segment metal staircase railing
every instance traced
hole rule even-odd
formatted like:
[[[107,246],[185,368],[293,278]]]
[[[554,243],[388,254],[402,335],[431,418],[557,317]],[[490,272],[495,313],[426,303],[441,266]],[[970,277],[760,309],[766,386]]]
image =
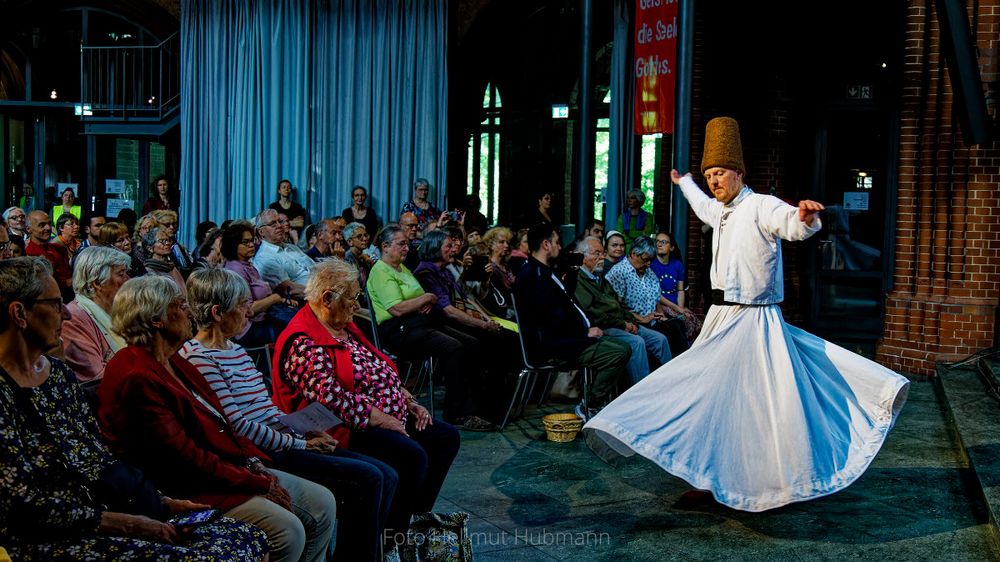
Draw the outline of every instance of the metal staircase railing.
[[[180,81],[180,41],[179,32],[175,32],[160,43],[152,46],[81,46],[80,69],[81,88],[80,117],[86,121],[163,121],[179,109]]]

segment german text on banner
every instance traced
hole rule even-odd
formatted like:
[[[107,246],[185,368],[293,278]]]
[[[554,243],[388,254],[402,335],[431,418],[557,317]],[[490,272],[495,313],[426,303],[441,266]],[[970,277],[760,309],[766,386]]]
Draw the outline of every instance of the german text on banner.
[[[677,0],[636,0],[635,40],[633,72],[636,81],[634,111],[635,134],[672,133],[674,124],[675,81],[678,24],[677,20],[678,6]]]

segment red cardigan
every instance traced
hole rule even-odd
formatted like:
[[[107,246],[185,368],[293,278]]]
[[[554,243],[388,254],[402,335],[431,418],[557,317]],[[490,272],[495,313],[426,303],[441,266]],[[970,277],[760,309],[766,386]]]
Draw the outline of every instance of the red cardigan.
[[[108,362],[103,380],[98,389],[98,417],[103,437],[113,451],[145,473],[164,494],[208,504],[225,511],[268,491],[270,483],[267,477],[254,473],[246,468],[249,457],[257,457],[266,462],[269,458],[249,441],[236,433],[225,418],[221,418],[193,396],[191,389],[213,406],[220,415],[224,411],[215,394],[195,367],[175,353],[169,361],[187,388],[179,384],[146,349],[131,345],[120,351]]]
[[[349,391],[354,391],[354,368],[349,349],[331,335],[308,305],[301,308],[277,339],[271,369],[273,395],[271,400],[284,412],[289,413],[303,409],[311,403],[292,382],[282,376],[285,357],[284,347],[299,334],[304,334],[313,340],[314,345],[324,347],[333,365],[332,375],[337,377],[342,387]],[[396,365],[379,350],[372,345],[352,321],[346,328],[361,344],[397,371]],[[348,448],[351,429],[343,423],[327,432],[338,441],[340,447]]]

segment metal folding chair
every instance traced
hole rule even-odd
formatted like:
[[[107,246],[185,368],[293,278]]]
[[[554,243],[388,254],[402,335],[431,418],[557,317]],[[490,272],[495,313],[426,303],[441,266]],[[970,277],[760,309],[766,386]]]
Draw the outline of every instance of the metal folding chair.
[[[272,394],[271,379],[271,344],[266,344],[260,347],[244,348],[247,353],[263,376],[263,380],[269,395]],[[263,364],[261,360],[263,358]]]
[[[524,326],[521,322],[521,317],[516,298],[512,295],[512,303],[518,328],[518,334],[524,367],[519,373],[511,400],[504,418],[497,431],[503,431],[510,420],[515,406],[520,402],[519,413],[523,412],[534,388],[539,374],[546,375],[546,381],[542,388],[544,394],[551,382],[552,376],[568,369],[580,369],[583,382],[583,408],[585,416],[589,415],[588,404],[590,370],[587,366],[578,365],[574,366],[558,360],[550,360],[539,363],[532,360],[529,351],[529,346],[537,344],[530,327]],[[532,338],[530,344],[525,338]]]
[[[415,397],[426,383],[429,397],[430,412],[433,417],[435,413],[435,393],[433,377],[435,365],[435,360],[431,355],[419,359],[419,367],[416,380],[412,390]],[[364,289],[369,311],[371,317],[372,341],[376,347],[395,361],[398,367],[402,362],[407,365],[405,374],[401,374],[401,382],[405,385],[412,373],[415,360],[410,358],[402,358],[388,351],[381,343],[375,309],[366,287]]]

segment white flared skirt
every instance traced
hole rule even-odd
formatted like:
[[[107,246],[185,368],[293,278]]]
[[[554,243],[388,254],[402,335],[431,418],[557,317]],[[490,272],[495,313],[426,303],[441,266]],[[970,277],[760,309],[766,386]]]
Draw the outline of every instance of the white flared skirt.
[[[784,322],[779,306],[711,306],[699,337],[688,351],[671,360],[617,398],[586,424],[584,430],[590,448],[603,457],[638,453],[698,489],[711,491],[718,502],[740,510],[757,512],[834,493],[853,483],[867,468],[883,444],[906,398],[909,381],[891,370]]]

